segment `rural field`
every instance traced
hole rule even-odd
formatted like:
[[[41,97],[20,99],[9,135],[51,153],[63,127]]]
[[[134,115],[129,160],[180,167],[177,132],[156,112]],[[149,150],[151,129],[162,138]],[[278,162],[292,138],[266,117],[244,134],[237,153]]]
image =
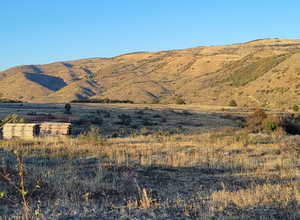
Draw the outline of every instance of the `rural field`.
[[[300,35],[296,28],[300,19],[300,1],[238,1],[178,1],[174,0],[86,1],[36,1],[2,1],[0,20],[0,220],[300,220]]]
[[[32,140],[0,140],[0,163],[0,215],[4,219],[300,219],[300,186],[299,177],[300,171],[300,136],[296,135],[300,129],[298,124],[299,118],[297,114],[279,113],[275,111],[244,109],[233,107],[218,107],[190,105],[98,104],[71,104],[71,115],[64,115],[64,104],[0,104],[0,115],[2,119],[9,114],[18,114],[19,118],[46,116],[68,117],[72,123],[73,131],[71,137],[39,138]]]

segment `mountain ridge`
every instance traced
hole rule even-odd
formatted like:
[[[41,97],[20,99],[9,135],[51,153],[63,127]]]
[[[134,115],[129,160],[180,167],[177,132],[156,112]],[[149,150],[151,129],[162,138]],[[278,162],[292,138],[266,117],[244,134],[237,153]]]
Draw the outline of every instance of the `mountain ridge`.
[[[153,102],[168,103],[174,103],[177,96],[182,97],[186,103],[194,103],[214,105],[227,105],[229,101],[233,99],[241,106],[289,107],[300,102],[298,97],[300,93],[300,40],[280,39],[261,39],[243,43],[220,46],[203,46],[186,49],[151,52],[142,51],[124,54],[109,58],[91,58],[35,65],[23,65],[10,68],[0,73],[0,92],[2,97],[31,102],[67,102],[74,99],[93,98],[128,99],[138,103],[149,103]]]

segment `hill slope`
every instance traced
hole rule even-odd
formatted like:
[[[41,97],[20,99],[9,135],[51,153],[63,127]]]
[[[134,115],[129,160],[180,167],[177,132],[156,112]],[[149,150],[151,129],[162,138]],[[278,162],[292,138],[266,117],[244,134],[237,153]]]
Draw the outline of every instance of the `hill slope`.
[[[227,105],[230,99],[235,99],[239,105],[276,107],[281,106],[289,107],[293,104],[300,103],[299,97],[300,91],[300,40],[270,39],[263,39],[240,44],[222,46],[200,47],[183,50],[177,50],[147,53],[143,52],[126,54],[111,58],[100,58],[86,59],[64,62],[58,62],[45,65],[27,65],[14,67],[0,73],[0,92],[5,98],[18,99],[33,102],[64,102],[79,98],[92,98],[128,99],[137,102],[150,102],[157,100],[163,103],[174,103],[176,96],[182,96],[187,103],[193,103]]]

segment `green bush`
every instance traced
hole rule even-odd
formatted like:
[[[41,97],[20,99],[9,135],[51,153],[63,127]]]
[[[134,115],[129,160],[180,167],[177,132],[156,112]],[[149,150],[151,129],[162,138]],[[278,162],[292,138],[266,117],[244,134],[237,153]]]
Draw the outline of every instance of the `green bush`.
[[[264,130],[269,131],[275,131],[277,129],[278,125],[275,121],[268,121],[264,123],[263,128]]]
[[[234,100],[230,100],[228,104],[228,105],[232,107],[236,107],[237,105],[236,101]]]
[[[292,108],[292,109],[294,112],[298,112],[299,111],[299,107],[296,103]]]
[[[177,104],[186,104],[183,98],[179,96],[177,96],[175,102]]]

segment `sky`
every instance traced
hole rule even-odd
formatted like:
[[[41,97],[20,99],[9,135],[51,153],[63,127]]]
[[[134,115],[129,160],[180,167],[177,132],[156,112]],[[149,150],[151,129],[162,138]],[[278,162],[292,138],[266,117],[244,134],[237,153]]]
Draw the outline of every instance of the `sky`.
[[[199,46],[220,45],[245,42],[256,39],[269,38],[280,38],[299,39],[300,1],[296,0],[275,1],[270,0],[127,0],[0,0],[0,71],[13,66],[27,64],[44,64],[53,62],[95,57],[110,57],[126,53],[138,51],[156,51],[189,48]]]

